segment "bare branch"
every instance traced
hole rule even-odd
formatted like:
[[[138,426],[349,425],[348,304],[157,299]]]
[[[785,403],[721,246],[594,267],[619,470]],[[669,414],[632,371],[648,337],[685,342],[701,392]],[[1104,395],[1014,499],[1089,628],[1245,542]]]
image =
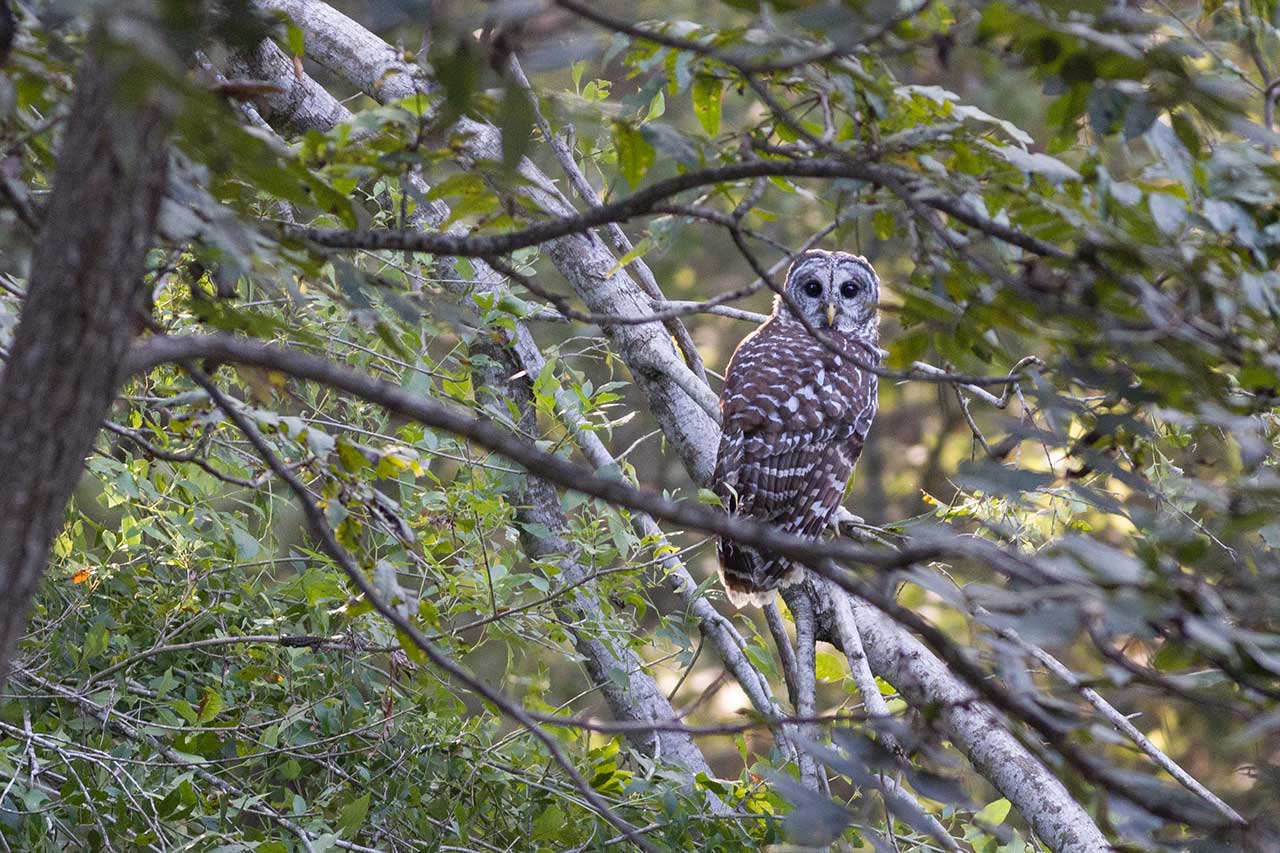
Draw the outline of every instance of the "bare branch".
[[[872,673],[853,611],[850,597],[827,581],[825,585],[828,598],[834,609],[834,627],[850,667],[851,675],[862,699],[864,708],[882,743],[900,760],[905,753],[894,735],[884,727],[892,715]],[[897,813],[906,815],[914,825],[920,826],[947,850],[958,850],[958,845],[937,819],[922,808],[911,793],[886,771],[874,772],[868,769],[867,774],[874,785],[879,788],[889,808]]]
[[[1043,649],[1026,641],[1011,628],[999,628],[997,633],[1043,665],[1057,677],[1077,692],[1119,731],[1127,737],[1158,766],[1167,772],[1182,785],[1210,804],[1232,822],[1243,827],[1248,823],[1242,816],[1204,786],[1153,743],[1120,712],[1095,690],[1082,683],[1071,670]]]
[[[796,631],[795,666],[795,711],[798,717],[810,718],[816,715],[816,621],[811,597],[802,587],[793,587],[783,593],[791,612]],[[828,794],[828,785],[825,776],[810,750],[802,748],[800,759],[801,782],[811,790]],[[816,741],[816,732],[812,726],[804,726],[800,732],[809,741]]]
[[[748,160],[689,172],[656,182],[623,199],[582,212],[533,223],[515,232],[466,236],[387,229],[358,230],[280,225],[281,234],[329,248],[406,251],[466,257],[490,257],[506,254],[611,223],[624,222],[653,212],[662,202],[687,190],[751,178],[773,176],[798,178],[855,179],[878,185],[919,180],[905,170],[866,159],[851,157],[847,159],[809,158],[786,160],[764,159]],[[903,189],[906,194],[998,239],[1045,257],[1064,259],[1072,257],[1068,252],[978,214],[962,202],[936,190]]]

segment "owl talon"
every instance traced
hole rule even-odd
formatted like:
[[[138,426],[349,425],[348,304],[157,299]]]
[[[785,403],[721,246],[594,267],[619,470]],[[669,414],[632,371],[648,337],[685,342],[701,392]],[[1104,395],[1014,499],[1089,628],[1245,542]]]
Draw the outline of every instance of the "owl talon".
[[[843,525],[862,526],[866,524],[865,519],[853,513],[844,506],[839,506],[833,515],[830,524],[838,533]]]

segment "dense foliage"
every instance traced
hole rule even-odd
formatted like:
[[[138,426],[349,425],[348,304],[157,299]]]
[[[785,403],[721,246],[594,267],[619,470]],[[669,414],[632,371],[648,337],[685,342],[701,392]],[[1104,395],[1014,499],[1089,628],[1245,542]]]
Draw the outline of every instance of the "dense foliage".
[[[164,89],[174,116],[172,182],[148,260],[152,335],[223,331],[320,355],[438,401],[482,413],[544,451],[670,496],[710,505],[692,450],[679,445],[618,330],[647,328],[701,370],[675,326],[611,324],[546,239],[483,259],[400,251],[404,233],[502,234],[563,214],[539,201],[559,191],[580,211],[591,209],[556,155],[567,153],[602,201],[620,203],[681,174],[709,176],[620,213],[632,243],[598,230],[618,269],[659,284],[645,310],[674,309],[712,380],[773,296],[761,281],[730,308],[688,306],[741,288],[807,241],[867,254],[885,283],[880,414],[848,498],[867,550],[923,549],[889,574],[847,564],[933,626],[1011,702],[1001,715],[1113,841],[1139,848],[1241,846],[1226,815],[1233,807],[1258,839],[1280,794],[1280,455],[1278,136],[1269,124],[1280,77],[1280,13],[1270,4],[845,2],[444,5],[372,2],[336,4],[387,39],[424,84],[409,96],[342,72],[308,21],[271,12],[315,3],[135,4],[103,24],[112,50],[133,56],[132,85]],[[637,525],[635,510],[559,486],[550,499],[505,455],[284,370],[210,360],[153,367],[124,384],[68,513],[0,710],[0,841],[7,849],[602,849],[622,839],[529,729],[438,666],[372,605],[308,528],[296,495],[189,368],[206,372],[297,479],[376,591],[444,655],[532,712],[573,718],[545,726],[597,794],[660,849],[732,850],[785,841],[938,849],[927,827],[883,806],[866,770],[888,768],[964,849],[1018,851],[1045,843],[933,725],[938,706],[909,707],[888,679],[877,682],[899,725],[870,728],[848,660],[818,645],[818,712],[833,716],[809,747],[830,772],[830,799],[802,788],[799,769],[709,643],[690,602],[709,599],[742,634],[745,658],[785,697],[783,672],[763,615],[729,609],[714,578],[714,550],[696,529]],[[0,347],[12,336],[90,22],[56,3],[24,0],[1,82]],[[608,692],[636,692],[649,675],[697,736],[709,772],[691,773],[606,721],[618,711]],[[289,115],[235,63],[264,35],[351,110],[331,129]],[[1097,710],[1098,693],[1131,719],[1150,745],[1231,804],[1219,808],[1174,782]],[[503,131],[487,157],[463,117]],[[616,464],[581,456],[585,434],[602,440]],[[548,191],[519,164],[526,156],[560,182]],[[760,171],[721,179],[711,169],[756,163]],[[684,564],[698,585],[681,593],[672,568]]]

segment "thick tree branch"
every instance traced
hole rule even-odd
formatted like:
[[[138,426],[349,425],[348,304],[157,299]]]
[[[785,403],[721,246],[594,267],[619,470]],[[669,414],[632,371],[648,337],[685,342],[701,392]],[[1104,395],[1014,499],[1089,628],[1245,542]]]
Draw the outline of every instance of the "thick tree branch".
[[[6,479],[0,497],[0,594],[7,603],[0,616],[0,679],[6,671],[37,584],[46,566],[51,541],[63,524],[65,508],[84,467],[84,460],[115,395],[123,359],[144,318],[144,257],[151,243],[167,173],[167,119],[156,93],[143,90],[126,99],[118,97],[120,82],[131,75],[127,57],[97,45],[90,52],[78,73],[76,95],[61,148],[45,222],[36,243],[18,328],[0,382],[0,468]]]
[[[590,586],[574,594],[563,609],[566,624],[573,633],[576,647],[586,660],[594,683],[601,687],[616,719],[641,723],[674,718],[675,711],[635,652],[610,634],[597,592]],[[564,579],[572,584],[585,577],[589,570],[578,562],[563,532],[569,527],[553,485],[536,478],[526,478],[522,488],[512,489],[507,498],[516,509],[526,553],[531,558],[557,559]],[[508,403],[513,401],[521,413],[520,425],[524,431],[537,433],[530,377],[540,375],[519,366],[511,349],[480,335],[470,349],[489,358],[475,369],[475,383],[487,412],[498,417],[509,417]],[[687,771],[691,778],[699,773],[713,774],[698,746],[683,732],[640,732],[631,735],[635,743],[646,753]],[[534,534],[530,530],[547,530],[547,534]]]
[[[681,599],[685,607],[699,622],[700,629],[710,640],[757,712],[767,718],[781,717],[781,711],[767,678],[750,662],[745,653],[746,642],[731,621],[722,616],[698,590],[698,585],[683,562],[672,553],[661,558],[668,585]],[[562,420],[574,435],[584,455],[597,472],[608,469],[615,465],[615,460],[596,433],[579,427],[575,400],[567,390],[561,389],[555,393]],[[517,329],[512,346],[529,376],[539,376],[546,362],[527,330]],[[669,545],[665,535],[652,516],[644,512],[634,512],[632,518],[634,527],[641,536],[656,540],[656,549],[665,553]],[[792,746],[791,726],[783,725],[775,732],[781,745],[798,755]]]

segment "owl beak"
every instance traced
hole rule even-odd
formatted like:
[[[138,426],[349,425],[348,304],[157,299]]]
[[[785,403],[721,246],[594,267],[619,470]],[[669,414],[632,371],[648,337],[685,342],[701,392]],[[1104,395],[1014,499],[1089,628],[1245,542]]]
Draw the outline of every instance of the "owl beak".
[[[828,326],[834,326],[834,322],[837,311],[837,307],[833,302],[826,305],[825,313]]]

